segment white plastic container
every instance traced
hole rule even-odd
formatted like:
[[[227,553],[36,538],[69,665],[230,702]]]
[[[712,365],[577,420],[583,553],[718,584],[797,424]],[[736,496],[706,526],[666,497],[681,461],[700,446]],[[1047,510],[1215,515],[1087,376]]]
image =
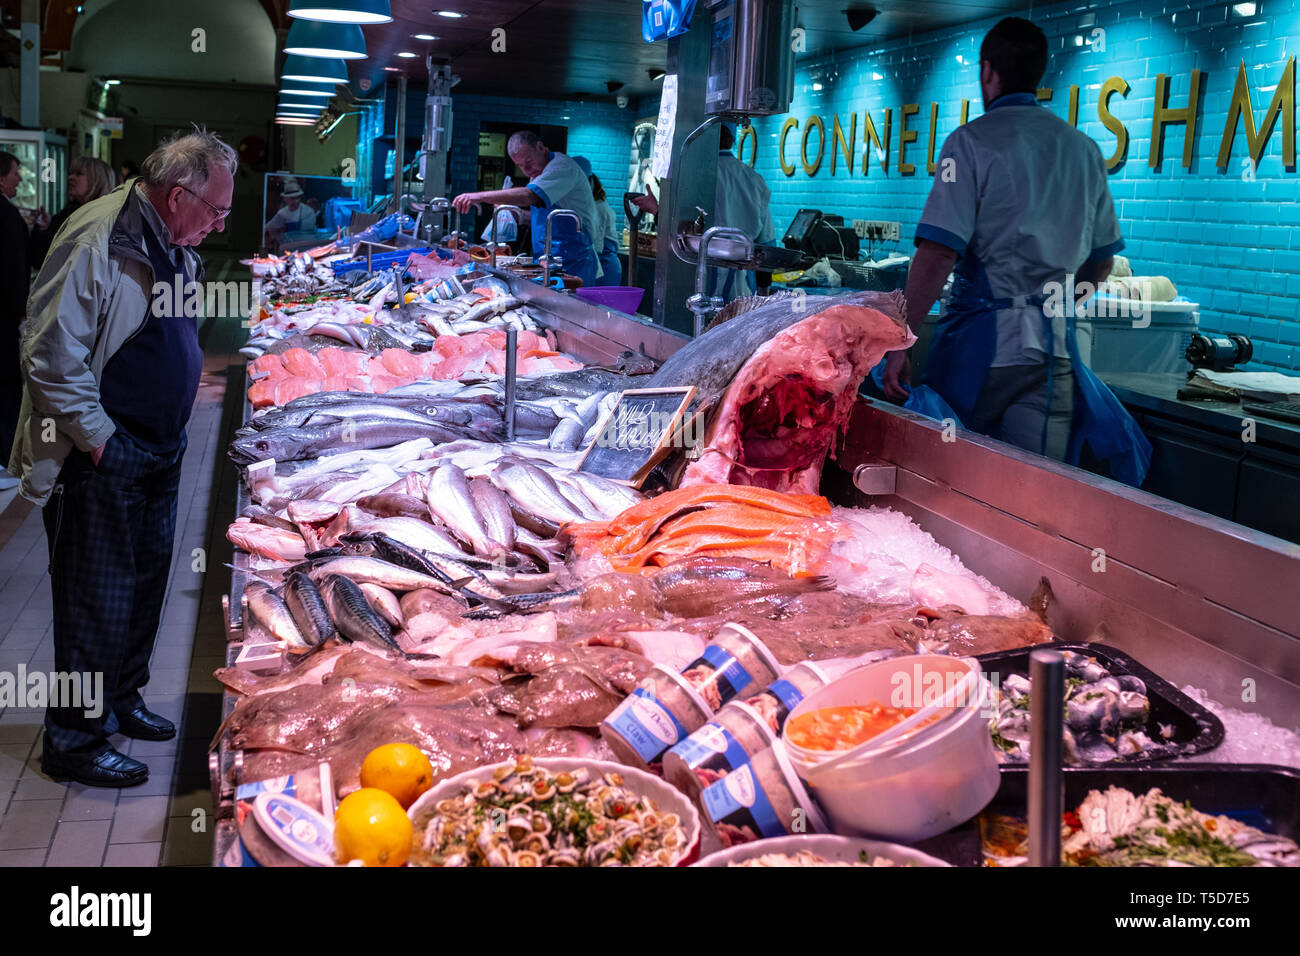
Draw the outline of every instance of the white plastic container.
[[[1076,319],[1076,339],[1082,360],[1095,372],[1136,372],[1151,373],[1186,372],[1189,367],[1184,353],[1192,337],[1199,329],[1198,303],[1185,301],[1143,302],[1099,296],[1085,304],[1085,314]]]
[[[979,675],[971,684],[975,691],[963,696],[953,714],[891,742],[874,747],[869,744],[832,769],[820,771],[818,766],[845,753],[812,751],[786,744],[791,763],[829,818],[833,832],[912,842],[939,834],[975,816],[993,797],[999,786],[999,772],[985,707],[989,690],[987,679]],[[952,686],[955,680],[978,670],[978,661],[936,655],[919,655],[896,658],[857,669],[807,697],[790,715],[790,721],[807,712],[828,707],[859,705],[875,701],[893,706],[923,706],[934,698],[927,693],[912,697],[913,691],[936,687],[931,674],[941,675],[943,690]]]

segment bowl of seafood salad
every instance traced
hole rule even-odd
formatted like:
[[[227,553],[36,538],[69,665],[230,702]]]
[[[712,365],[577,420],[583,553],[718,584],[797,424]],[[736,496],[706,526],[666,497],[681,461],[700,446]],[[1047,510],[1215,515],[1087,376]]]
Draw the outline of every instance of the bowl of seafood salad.
[[[567,758],[536,759],[523,756],[517,760],[476,769],[445,779],[421,796],[408,810],[414,828],[410,866],[686,866],[697,857],[701,826],[697,811],[682,794],[657,777],[617,763]]]
[[[805,834],[765,839],[732,847],[705,857],[693,866],[700,867],[734,867],[869,866],[873,867],[894,866],[949,867],[949,863],[906,846],[888,842],[826,834]]]

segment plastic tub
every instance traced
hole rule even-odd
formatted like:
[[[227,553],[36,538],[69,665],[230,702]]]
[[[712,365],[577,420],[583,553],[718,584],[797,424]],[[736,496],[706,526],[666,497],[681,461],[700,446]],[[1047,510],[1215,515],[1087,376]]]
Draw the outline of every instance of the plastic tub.
[[[737,624],[727,624],[717,632],[712,642],[705,647],[700,657],[683,668],[681,676],[692,685],[714,711],[732,699],[749,696],[766,687],[781,675],[782,668],[776,657],[751,631]]]
[[[601,736],[621,761],[643,770],[659,759],[666,750],[685,739],[713,716],[714,711],[682,676],[657,664],[625,700],[605,719],[600,728]]]
[[[988,728],[989,716],[985,711],[988,682],[981,675],[975,693],[968,694],[951,716],[884,745],[859,747],[848,760],[829,770],[818,766],[844,753],[814,752],[789,746],[790,761],[825,811],[835,832],[911,842],[937,835],[975,816],[996,793],[999,782],[998,764]],[[810,710],[880,701],[896,706],[922,706],[930,702],[926,694],[910,696],[918,683],[933,688],[936,684],[925,675],[941,674],[944,690],[953,678],[978,671],[977,661],[926,654],[883,661],[857,670],[808,696],[791,714],[791,719]]]
[[[758,694],[743,701],[762,717],[774,735],[780,733],[788,716],[807,695],[831,682],[824,670],[812,662],[803,662],[796,665]],[[737,702],[724,706],[724,711]]]
[[[724,847],[763,838],[810,832],[829,832],[827,822],[803,784],[778,739],[773,746],[756,754],[753,759],[702,791],[700,801],[704,814],[713,824]]]
[[[580,287],[576,292],[578,297],[596,304],[629,314],[635,314],[644,296],[645,290],[639,287],[605,286]]]
[[[1085,305],[1085,312],[1076,319],[1076,337],[1081,359],[1098,374],[1111,372],[1182,373],[1190,369],[1184,353],[1191,339],[1199,330],[1198,304],[1184,300],[1165,302],[1140,302],[1097,295]]]
[[[664,778],[694,800],[698,800],[702,790],[751,760],[754,755],[775,744],[776,735],[762,715],[744,703],[733,701],[716,714],[712,719],[663,755]]]

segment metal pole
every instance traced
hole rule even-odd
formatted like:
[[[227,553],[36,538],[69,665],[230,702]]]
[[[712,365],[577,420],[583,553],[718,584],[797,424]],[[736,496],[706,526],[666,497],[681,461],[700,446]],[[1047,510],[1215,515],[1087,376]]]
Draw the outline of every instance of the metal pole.
[[[507,328],[505,376],[505,421],[507,442],[515,441],[516,379],[517,330],[513,328]]]
[[[1030,655],[1031,707],[1031,744],[1028,788],[1029,862],[1031,866],[1055,867],[1060,865],[1063,800],[1062,760],[1063,754],[1064,686],[1064,657],[1059,651],[1035,650]]]
[[[405,143],[407,79],[405,73],[399,73],[395,123],[394,172],[392,195],[389,211],[400,211],[404,177],[404,149]]]

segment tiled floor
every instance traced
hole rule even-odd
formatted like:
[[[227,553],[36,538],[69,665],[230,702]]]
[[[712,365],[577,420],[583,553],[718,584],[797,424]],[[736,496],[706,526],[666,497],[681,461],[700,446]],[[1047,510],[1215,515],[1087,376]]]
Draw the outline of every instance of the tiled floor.
[[[205,371],[190,424],[179,497],[175,556],[145,697],[149,707],[179,724],[178,738],[161,744],[113,737],[115,746],[150,765],[150,779],[143,785],[119,791],[56,783],[39,772],[43,710],[0,709],[0,866],[115,866],[208,865],[211,861],[211,799],[207,781],[206,752],[218,711],[220,689],[210,674],[223,663],[219,592],[229,579],[224,566],[223,518],[212,511],[214,473],[220,475],[229,416],[222,417],[228,367],[239,358],[231,355],[241,334],[236,320],[207,329]],[[20,498],[0,511],[0,671],[12,671],[22,662],[29,669],[53,669],[53,646],[45,535],[39,510]]]

